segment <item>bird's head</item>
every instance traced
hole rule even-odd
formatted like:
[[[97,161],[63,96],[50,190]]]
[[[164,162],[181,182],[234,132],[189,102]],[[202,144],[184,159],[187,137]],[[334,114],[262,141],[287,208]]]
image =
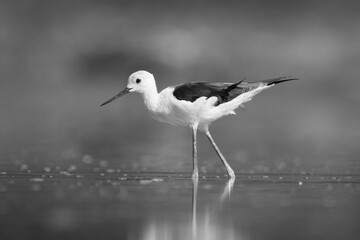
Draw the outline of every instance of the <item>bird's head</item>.
[[[156,91],[156,85],[154,77],[152,74],[146,71],[142,70],[141,70],[134,73],[129,76],[128,81],[127,87],[120,92],[115,96],[102,104],[100,105],[102,106],[107,104],[117,99],[126,94],[131,92],[135,92],[143,94],[146,92],[151,91]]]
[[[143,93],[147,91],[152,90],[157,87],[156,86],[154,76],[150,73],[146,71],[142,70],[140,70],[130,75],[128,81],[127,88],[130,89],[129,92],[134,92]]]

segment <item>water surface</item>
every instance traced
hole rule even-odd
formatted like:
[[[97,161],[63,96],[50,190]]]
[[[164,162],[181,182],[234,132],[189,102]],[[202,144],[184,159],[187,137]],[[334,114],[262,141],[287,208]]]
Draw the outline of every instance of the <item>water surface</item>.
[[[26,173],[18,171],[0,173],[0,239],[157,239],[341,239],[358,239],[360,218],[360,177],[356,175],[280,175],[248,174],[238,175],[236,181],[228,180],[222,175],[204,175],[197,181],[192,181],[189,174],[159,173],[143,173],[66,171],[58,172],[45,171]]]

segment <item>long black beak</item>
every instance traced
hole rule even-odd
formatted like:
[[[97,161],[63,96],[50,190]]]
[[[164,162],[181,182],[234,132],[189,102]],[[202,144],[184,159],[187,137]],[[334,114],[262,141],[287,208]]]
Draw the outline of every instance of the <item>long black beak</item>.
[[[117,94],[117,95],[110,99],[100,105],[101,106],[103,106],[117,99],[126,94],[130,92],[131,88],[127,88],[126,86],[126,88]]]

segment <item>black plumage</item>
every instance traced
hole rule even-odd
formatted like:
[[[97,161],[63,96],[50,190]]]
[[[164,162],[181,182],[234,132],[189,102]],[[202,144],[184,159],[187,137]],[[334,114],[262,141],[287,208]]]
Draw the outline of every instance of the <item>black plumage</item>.
[[[254,82],[244,82],[243,80],[237,83],[227,83],[205,82],[195,82],[183,84],[176,86],[174,90],[173,95],[179,100],[183,100],[193,102],[197,99],[201,97],[205,97],[209,98],[214,96],[218,98],[218,102],[214,105],[219,105],[223,103],[228,102],[242,94],[258,87],[262,84],[270,85],[293,80],[297,80],[296,78],[286,77],[279,77],[281,78],[276,78]]]

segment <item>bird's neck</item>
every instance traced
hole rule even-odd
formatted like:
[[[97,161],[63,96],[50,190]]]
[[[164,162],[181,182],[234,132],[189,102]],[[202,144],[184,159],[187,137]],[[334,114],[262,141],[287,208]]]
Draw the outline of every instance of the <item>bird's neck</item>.
[[[142,93],[144,101],[144,103],[150,112],[151,111],[156,111],[159,105],[159,94],[156,87],[148,90]]]

